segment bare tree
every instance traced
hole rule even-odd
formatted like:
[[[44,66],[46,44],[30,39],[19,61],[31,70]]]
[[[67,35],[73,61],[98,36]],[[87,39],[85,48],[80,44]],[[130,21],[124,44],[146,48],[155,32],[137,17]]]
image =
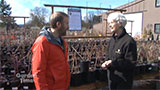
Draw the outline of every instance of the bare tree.
[[[48,14],[48,10],[42,7],[34,7],[36,8],[32,9],[30,14],[31,18],[31,19],[28,24],[32,26],[36,26],[41,28],[42,27],[46,24],[46,20],[45,20]]]

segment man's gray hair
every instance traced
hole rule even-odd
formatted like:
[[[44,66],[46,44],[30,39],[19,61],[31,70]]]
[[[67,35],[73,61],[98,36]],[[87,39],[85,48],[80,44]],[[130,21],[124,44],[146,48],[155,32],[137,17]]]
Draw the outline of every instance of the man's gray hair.
[[[119,12],[115,12],[110,14],[109,15],[107,20],[109,24],[111,21],[115,21],[120,24],[122,24],[122,25],[124,28],[127,23],[127,20],[123,14]]]

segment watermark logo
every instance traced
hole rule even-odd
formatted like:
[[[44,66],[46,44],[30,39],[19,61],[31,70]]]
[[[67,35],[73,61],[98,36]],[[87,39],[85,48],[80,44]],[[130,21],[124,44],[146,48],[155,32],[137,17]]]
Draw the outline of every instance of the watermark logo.
[[[27,83],[33,83],[33,78],[32,74],[23,74],[17,73],[16,76],[18,78],[20,78],[21,82],[22,84],[22,82]]]

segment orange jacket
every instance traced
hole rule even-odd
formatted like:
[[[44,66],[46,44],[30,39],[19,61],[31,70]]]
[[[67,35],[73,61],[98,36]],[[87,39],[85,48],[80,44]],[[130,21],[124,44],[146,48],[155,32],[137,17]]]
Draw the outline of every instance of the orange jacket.
[[[32,57],[32,72],[35,85],[37,90],[43,90],[54,89],[63,90],[68,88],[70,83],[70,72],[68,63],[67,58],[67,45],[65,41],[64,42],[64,52],[63,50],[59,45],[51,43],[46,39],[48,38],[43,35],[42,35],[38,37],[32,47],[33,56]]]

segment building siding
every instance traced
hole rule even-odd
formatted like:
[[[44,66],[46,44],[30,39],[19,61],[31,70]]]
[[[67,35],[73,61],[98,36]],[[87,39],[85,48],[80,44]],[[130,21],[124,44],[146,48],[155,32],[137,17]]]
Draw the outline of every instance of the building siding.
[[[141,31],[141,36],[142,34],[144,29],[149,30],[147,31],[151,30],[155,37],[156,39],[157,34],[154,33],[154,25],[156,24],[160,24],[160,7],[156,7],[155,4],[156,0],[135,0],[131,2],[120,6],[115,9],[123,9],[127,11],[122,13],[127,14],[143,13],[142,14],[142,23],[141,21],[142,26]],[[100,24],[94,25],[93,29],[96,31],[100,31],[101,32],[106,33],[106,29],[108,34],[110,32],[107,28],[106,23],[104,20],[101,21],[104,21]],[[107,18],[108,13],[103,13],[102,15],[103,19],[105,18]],[[102,27],[104,28],[101,28]]]
[[[139,12],[143,12],[143,20],[142,25],[143,23],[142,27],[143,25],[142,29],[147,28],[145,29],[149,30],[151,29],[154,34],[154,24],[159,23],[160,23],[160,17],[159,19],[160,13],[160,7],[156,7],[155,4],[156,0],[136,0],[134,1],[129,3],[118,7],[116,8],[121,9],[126,9],[127,11],[123,13],[132,13]]]

